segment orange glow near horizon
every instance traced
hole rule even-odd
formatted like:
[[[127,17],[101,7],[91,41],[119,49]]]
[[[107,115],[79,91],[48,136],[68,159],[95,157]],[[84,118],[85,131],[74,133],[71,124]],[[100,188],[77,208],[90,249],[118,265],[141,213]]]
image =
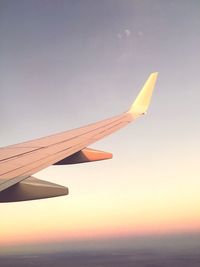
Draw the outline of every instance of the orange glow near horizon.
[[[4,232],[1,238],[0,247],[5,246],[21,244],[33,244],[37,243],[39,244],[57,242],[68,241],[97,240],[122,237],[139,236],[157,235],[189,233],[194,233],[200,231],[200,218],[197,222],[196,219],[183,222],[181,219],[174,222],[168,222],[149,225],[142,224],[134,225],[131,227],[127,225],[113,225],[108,228],[106,224],[104,227],[98,227],[98,226],[91,228],[86,227],[82,228],[77,227],[65,229],[64,228],[58,229],[51,227],[47,227],[40,229],[34,229],[31,233],[29,228],[22,229],[18,229],[17,233],[12,230],[8,232]],[[29,227],[32,228],[31,224]]]

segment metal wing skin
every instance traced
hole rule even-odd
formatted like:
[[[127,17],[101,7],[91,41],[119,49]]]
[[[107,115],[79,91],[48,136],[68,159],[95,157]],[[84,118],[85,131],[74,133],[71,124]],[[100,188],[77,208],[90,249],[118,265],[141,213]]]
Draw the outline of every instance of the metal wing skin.
[[[149,77],[130,109],[126,112],[114,117],[76,129],[34,140],[15,145],[8,146],[0,149],[0,202],[10,202],[37,199],[69,194],[67,188],[50,183],[45,182],[32,177],[37,172],[53,164],[60,165],[87,162],[111,158],[112,154],[100,151],[89,149],[88,146],[105,137],[113,133],[146,113],[151,100],[152,93],[155,85],[158,73],[152,73]]]

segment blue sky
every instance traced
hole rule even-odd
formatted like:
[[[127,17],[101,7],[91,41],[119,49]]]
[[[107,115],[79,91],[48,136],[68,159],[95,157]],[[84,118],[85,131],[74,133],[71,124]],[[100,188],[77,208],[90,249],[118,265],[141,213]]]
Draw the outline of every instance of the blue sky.
[[[22,221],[29,223],[38,212],[43,215],[41,220],[45,224],[49,217],[46,207],[51,204],[55,208],[60,205],[57,216],[63,219],[50,225],[48,230],[55,233],[56,227],[63,226],[67,218],[61,216],[66,203],[74,205],[69,214],[75,219],[80,220],[79,202],[83,203],[86,216],[92,220],[89,215],[96,208],[89,205],[95,195],[106,198],[116,212],[114,218],[118,218],[115,203],[123,203],[122,208],[129,206],[134,209],[136,200],[144,207],[150,200],[152,207],[150,229],[156,228],[156,215],[167,206],[169,218],[177,217],[176,223],[163,218],[164,229],[177,230],[171,225],[177,225],[180,220],[185,220],[184,231],[191,228],[200,229],[198,212],[200,205],[198,198],[199,176],[199,137],[200,131],[199,104],[200,92],[199,87],[200,5],[199,1],[39,1],[7,1],[1,0],[0,7],[0,110],[1,132],[0,145],[3,146],[20,142],[73,128],[118,114],[127,109],[150,73],[154,71],[159,71],[159,78],[151,107],[148,115],[120,132],[94,145],[93,147],[113,152],[115,158],[111,161],[74,167],[63,167],[59,170],[52,167],[38,174],[37,177],[50,180],[68,186],[72,190],[68,200],[64,198],[19,204],[4,205],[3,210],[5,215],[4,224],[12,217],[14,206],[16,212],[28,212],[30,221],[26,218],[17,218],[19,232],[23,230]],[[110,210],[97,201],[97,205],[101,210],[101,220],[106,222],[106,217]],[[127,212],[121,224],[121,228],[134,215]],[[33,229],[34,234],[41,230],[39,226]],[[117,200],[116,195],[122,189],[122,194]],[[100,224],[94,231],[102,231]],[[28,211],[30,207],[34,211],[32,216]],[[126,228],[132,230],[131,221]],[[144,202],[144,194],[149,195]],[[99,190],[105,185],[105,191]],[[131,194],[137,195],[135,200]],[[140,215],[135,211],[136,218]],[[162,206],[156,206],[161,201]],[[195,218],[197,223],[193,226]],[[31,242],[31,236],[27,235]],[[177,210],[181,211],[179,216]]]

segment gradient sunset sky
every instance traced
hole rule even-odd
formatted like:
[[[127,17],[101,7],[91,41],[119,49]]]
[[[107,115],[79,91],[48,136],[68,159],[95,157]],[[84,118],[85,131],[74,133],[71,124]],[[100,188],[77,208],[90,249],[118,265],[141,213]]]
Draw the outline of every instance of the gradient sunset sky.
[[[111,152],[115,155],[112,160],[72,166],[49,167],[34,176],[69,187],[70,195],[64,197],[35,201],[5,204],[0,204],[0,248],[21,244],[38,244],[63,241],[86,240],[137,235],[196,232],[200,232],[200,137],[200,117],[199,113],[200,91],[200,15],[200,2],[179,0],[173,1],[144,0],[70,1],[60,1],[0,0],[0,147],[74,128],[115,115],[127,110],[150,73],[158,70],[159,75],[151,107],[147,115],[115,134],[93,145],[94,148]]]

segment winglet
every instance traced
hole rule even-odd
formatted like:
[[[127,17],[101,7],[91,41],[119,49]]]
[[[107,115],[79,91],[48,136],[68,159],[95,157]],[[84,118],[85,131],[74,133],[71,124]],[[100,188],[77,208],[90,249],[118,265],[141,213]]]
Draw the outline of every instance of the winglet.
[[[155,87],[156,79],[157,81],[158,72],[155,72],[151,74],[150,75],[148,79],[144,85],[142,89],[135,100],[131,107],[127,112],[134,116],[132,117],[138,117],[141,115],[147,114],[146,113],[150,103],[154,87]]]

